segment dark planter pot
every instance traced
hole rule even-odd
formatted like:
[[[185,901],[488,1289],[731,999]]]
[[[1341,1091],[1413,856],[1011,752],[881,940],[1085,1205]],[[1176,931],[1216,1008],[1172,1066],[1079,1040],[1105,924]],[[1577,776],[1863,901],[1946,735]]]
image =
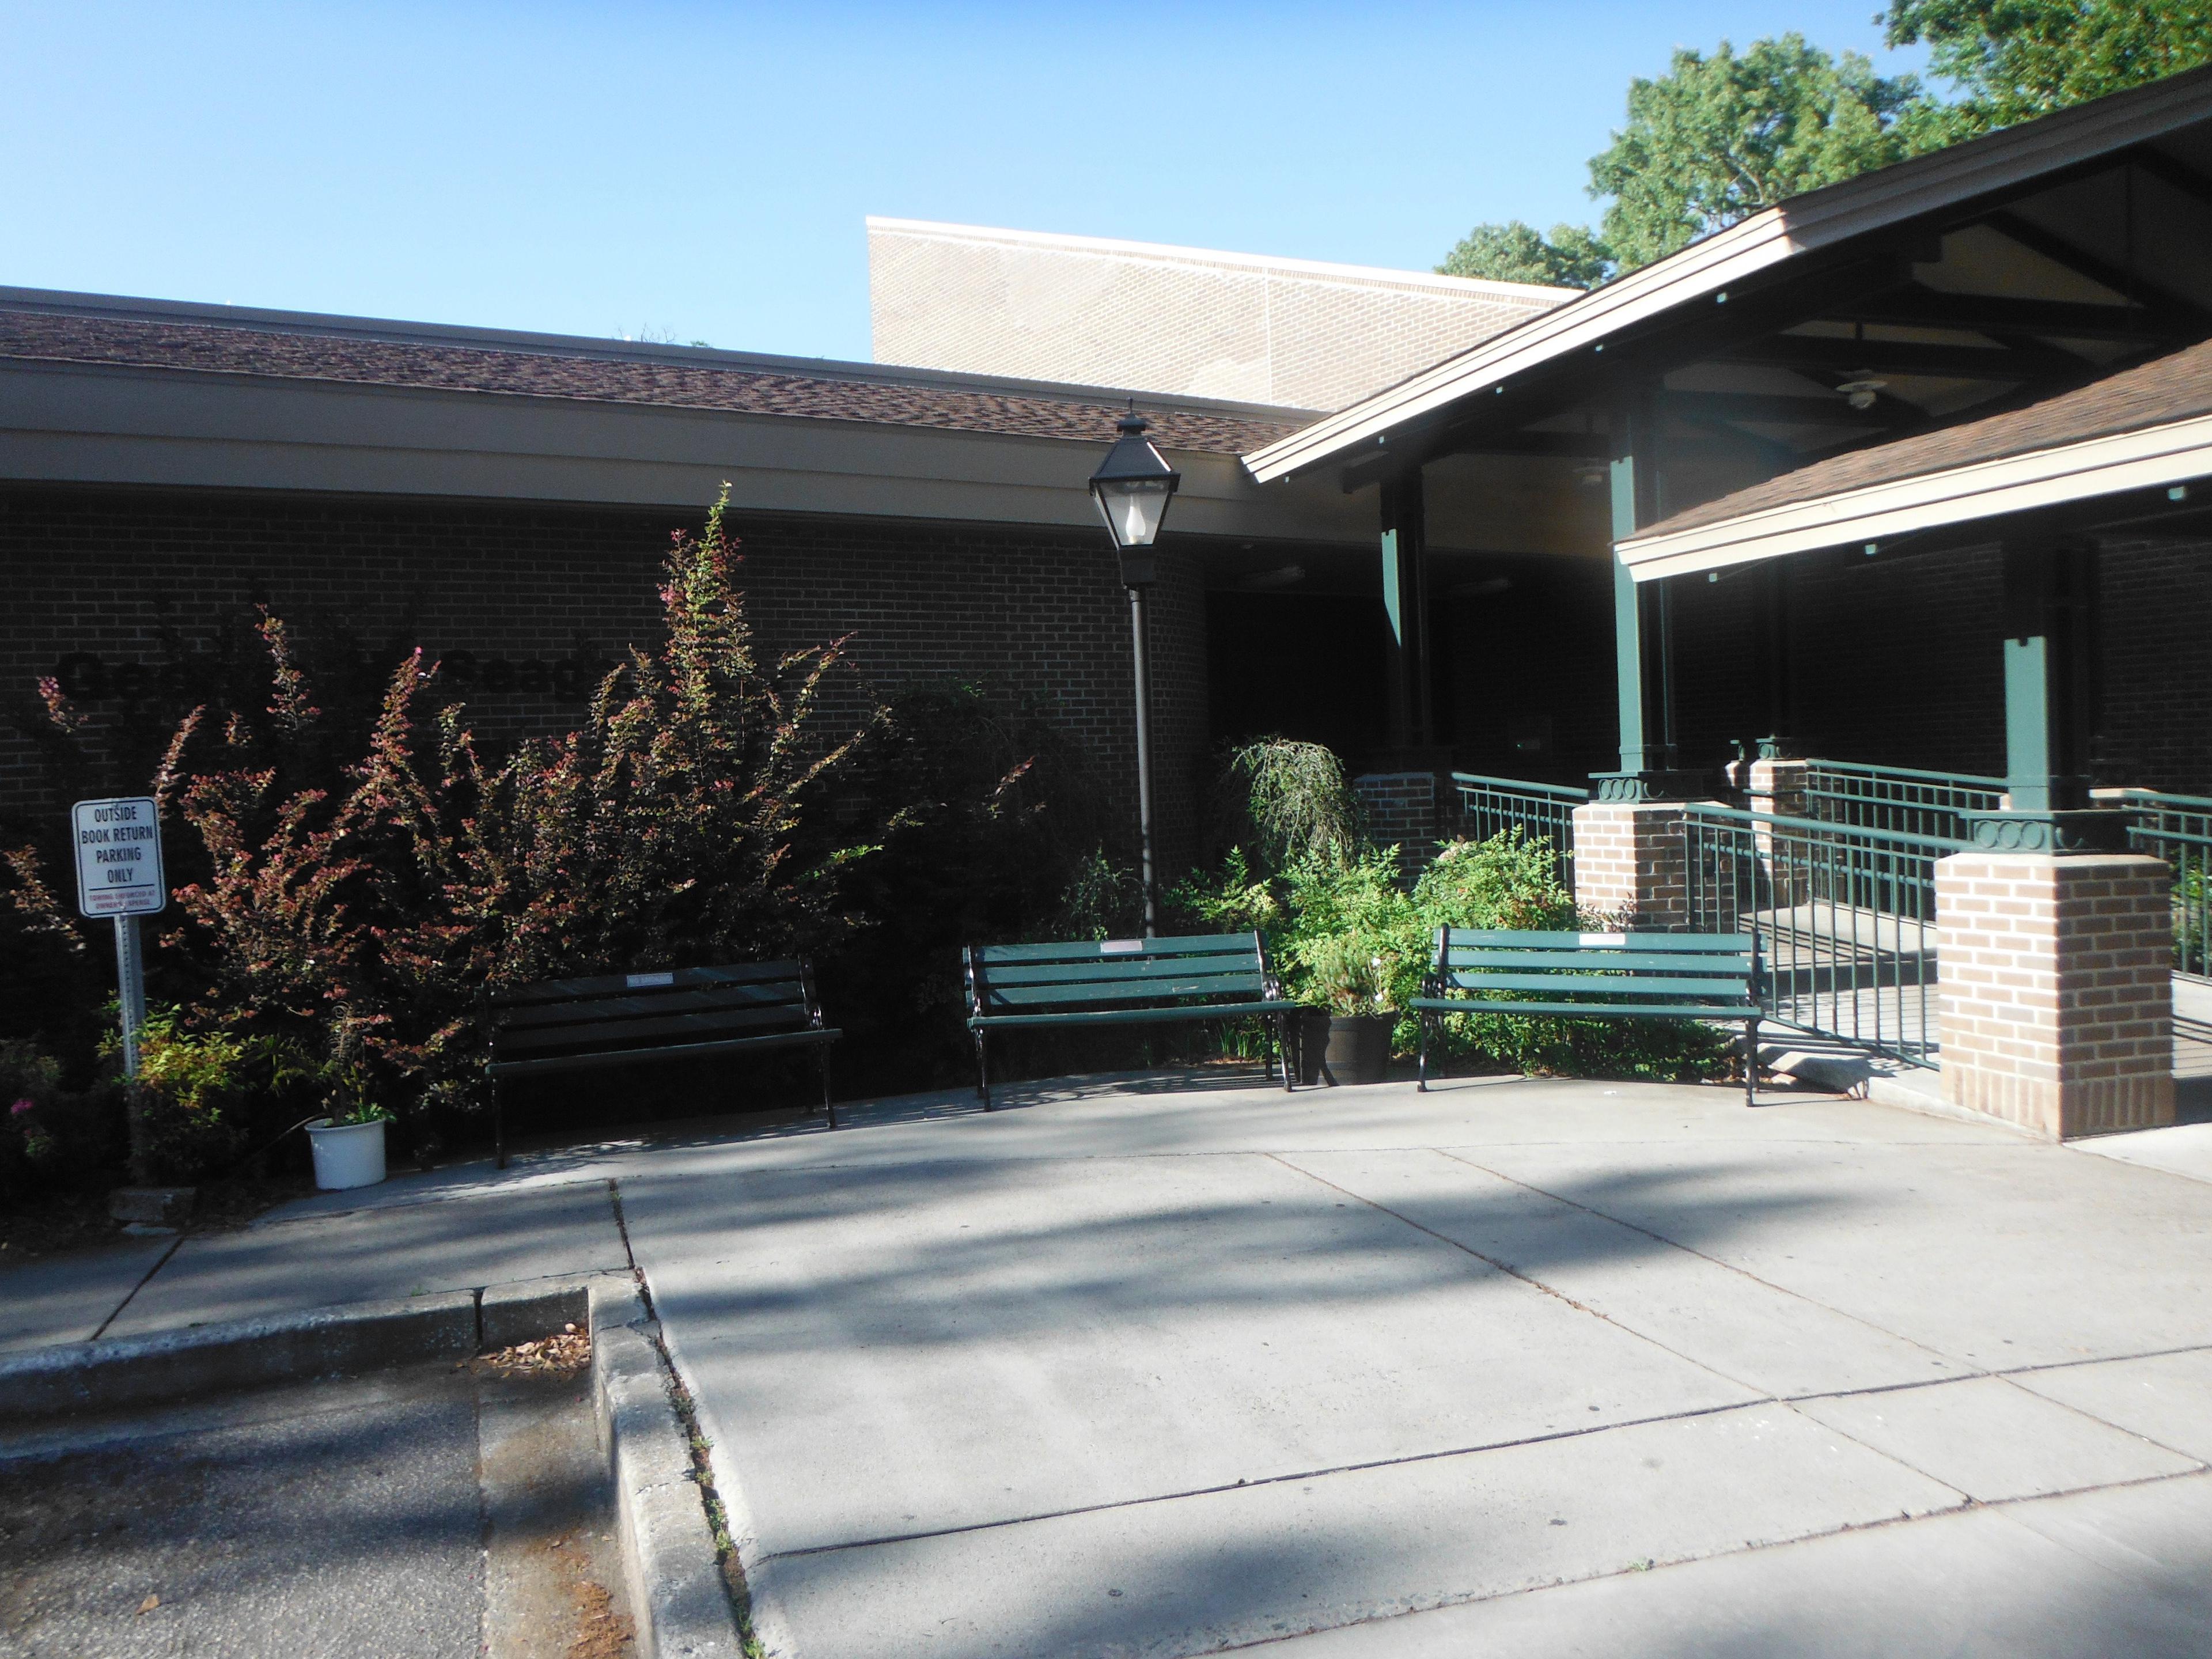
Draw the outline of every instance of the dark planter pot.
[[[1386,1081],[1389,1061],[1391,1036],[1396,1022],[1395,1015],[1329,1016],[1324,1059],[1328,1075],[1339,1085],[1372,1084]]]

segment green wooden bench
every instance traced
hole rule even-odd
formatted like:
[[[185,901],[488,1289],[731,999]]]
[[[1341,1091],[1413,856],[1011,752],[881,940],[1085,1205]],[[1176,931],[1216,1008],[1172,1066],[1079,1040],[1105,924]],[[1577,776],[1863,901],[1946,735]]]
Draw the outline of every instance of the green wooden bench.
[[[505,1168],[502,1086],[515,1079],[567,1072],[811,1045],[819,1054],[824,1114],[831,1128],[837,1127],[830,1086],[829,1046],[842,1034],[825,1025],[808,959],[802,958],[757,963],[660,970],[542,982],[498,993],[490,999],[494,1026],[488,1073],[492,1091],[498,1166]]]
[[[1431,969],[1413,1004],[1420,1031],[1419,1089],[1428,1087],[1431,1026],[1446,1014],[1472,1012],[1581,1018],[1665,1018],[1743,1023],[1747,1105],[1755,1103],[1761,967],[1756,934],[1710,935],[1649,932],[1609,933],[1481,930],[1440,927]]]
[[[978,1071],[978,1095],[991,1109],[987,1042],[994,1031],[1042,1027],[1220,1020],[1261,1016],[1271,1027],[1270,1077],[1280,1051],[1285,1090],[1294,1087],[1291,1026],[1300,1006],[1287,1000],[1268,962],[1261,937],[1249,934],[965,947],[964,969]]]

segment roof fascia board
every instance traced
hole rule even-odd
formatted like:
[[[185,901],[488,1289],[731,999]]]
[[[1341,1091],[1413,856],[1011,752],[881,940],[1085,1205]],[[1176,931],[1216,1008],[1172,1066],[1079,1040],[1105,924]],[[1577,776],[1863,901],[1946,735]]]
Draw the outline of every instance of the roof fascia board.
[[[737,504],[764,510],[1062,526],[1096,526],[1086,483],[1098,446],[1024,434],[538,397],[101,366],[0,361],[0,482],[223,488],[702,509],[726,478]],[[1182,529],[1200,533],[1358,544],[1372,540],[1372,518],[1316,483],[1288,495],[1260,490],[1232,455],[1175,451],[1184,479],[1176,518]]]
[[[1767,509],[1670,535],[1626,539],[1616,544],[1620,559],[1638,583],[1862,543],[1873,543],[1984,519],[2131,491],[2183,483],[2212,474],[2212,415],[2200,416],[1893,481]]]
[[[1247,469],[1262,483],[1330,460],[1400,426],[1576,351],[1598,346],[1629,328],[1687,303],[1750,282],[1793,258],[1834,247],[1856,237],[2004,192],[2205,118],[2212,70],[2201,69],[1850,180],[1764,210],[1636,272],[1519,325],[1493,339],[1245,457]]]

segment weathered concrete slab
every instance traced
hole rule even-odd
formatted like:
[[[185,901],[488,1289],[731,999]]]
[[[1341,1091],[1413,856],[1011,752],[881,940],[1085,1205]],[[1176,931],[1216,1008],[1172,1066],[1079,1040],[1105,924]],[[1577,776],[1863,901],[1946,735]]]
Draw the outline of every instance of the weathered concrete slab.
[[[1236,1155],[1013,1164],[994,1172],[946,1164],[821,1174],[764,1173],[716,1183],[625,1182],[627,1224],[679,1360],[744,1476],[763,1548],[772,1552],[991,1522],[1735,1405],[1757,1394],[1573,1307],[1266,1156]]]
[[[603,1182],[590,1182],[257,1228],[237,1233],[187,1239],[110,1328],[108,1335],[120,1337],[322,1306],[432,1294],[449,1290],[618,1268],[628,1265],[608,1188]]]
[[[2201,1463],[1996,1377],[1799,1402],[1807,1415],[1984,1502],[2035,1497],[2191,1472]]]
[[[1901,1384],[1962,1373],[1963,1366],[1942,1355],[1728,1267],[1660,1237],[1499,1177],[1446,1152],[1288,1153],[1286,1161],[1547,1285],[1610,1321],[1756,1389],[1787,1397]],[[1792,1206],[1786,1200],[1738,1207],[1731,1224],[1747,1230],[1787,1222]]]
[[[2212,1183],[2212,1122],[2198,1121],[2172,1127],[2090,1138],[2069,1144],[2070,1150]]]
[[[2212,1196],[2200,1185],[1994,1133],[1974,1143],[1847,1144],[1802,1141],[1779,1126],[1763,1145],[1685,1133],[1606,1146],[1492,1144],[1454,1148],[1472,1163],[1664,1237],[1778,1287],[1979,1369],[2005,1370],[2212,1344]]]
[[[798,1653],[862,1659],[926,1652],[946,1659],[1008,1653],[1189,1655],[1394,1614],[1948,1508],[1960,1495],[1776,1405],[1192,1498],[1118,1507],[1032,1523],[777,1559],[760,1576],[788,1619]]]
[[[1335,1630],[1268,1648],[1279,1659],[1455,1659],[1499,1654],[1525,1659],[2070,1659],[2123,1653],[2131,1659],[2198,1659],[2212,1625],[2212,1480],[2201,1477],[1942,1515],[1905,1526],[1881,1527]],[[2044,1534],[2085,1530],[2149,1544],[2138,1556],[2085,1553]]]
[[[54,1344],[89,1340],[177,1241],[159,1238],[139,1240],[89,1251],[37,1259],[0,1270],[0,1352],[21,1351]]]
[[[300,1659],[471,1659],[483,1652],[484,1519],[478,1486],[475,1381],[441,1366],[365,1385],[342,1382],[259,1395],[226,1409],[203,1406],[109,1419],[45,1438],[36,1451],[0,1439],[0,1534],[9,1540],[0,1652],[145,1659],[185,1655],[298,1656]]]
[[[2033,1371],[2013,1379],[2021,1386],[2188,1455],[2212,1462],[2212,1349]]]

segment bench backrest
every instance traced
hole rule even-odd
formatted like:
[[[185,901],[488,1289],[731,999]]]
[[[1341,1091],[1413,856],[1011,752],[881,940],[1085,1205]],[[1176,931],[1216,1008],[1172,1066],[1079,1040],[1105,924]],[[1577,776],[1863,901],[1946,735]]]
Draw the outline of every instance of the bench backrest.
[[[1749,1007],[1755,1005],[1759,968],[1757,936],[1751,934],[1696,934],[1650,932],[1597,933],[1495,931],[1439,927],[1427,994],[1526,993],[1534,1000],[1575,1000]]]
[[[1210,1003],[1267,1000],[1281,995],[1258,933],[1240,934],[968,947],[964,956],[971,1012],[978,1016],[1112,1010],[1170,1006],[1193,999]]]
[[[817,1027],[823,1023],[809,962],[799,958],[758,963],[656,970],[543,982],[497,993],[490,999],[495,1024],[493,1051],[495,1060],[520,1060],[658,1048]]]

